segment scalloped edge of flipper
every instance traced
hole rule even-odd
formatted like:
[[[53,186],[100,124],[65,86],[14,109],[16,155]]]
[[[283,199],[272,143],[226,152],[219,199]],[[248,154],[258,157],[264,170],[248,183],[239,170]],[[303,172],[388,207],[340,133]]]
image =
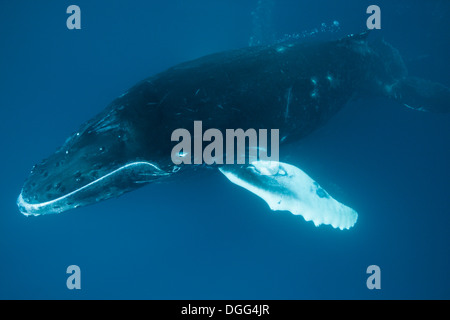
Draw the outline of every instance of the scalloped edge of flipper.
[[[245,166],[225,166],[218,169],[232,182],[248,190],[263,199],[273,211],[288,211],[295,215],[300,215],[307,221],[312,221],[316,226],[325,225],[330,225],[334,228],[345,229],[349,229],[355,225],[358,215],[356,211],[334,199],[312,179],[300,169],[292,165],[284,163],[271,161],[254,161],[251,165]]]

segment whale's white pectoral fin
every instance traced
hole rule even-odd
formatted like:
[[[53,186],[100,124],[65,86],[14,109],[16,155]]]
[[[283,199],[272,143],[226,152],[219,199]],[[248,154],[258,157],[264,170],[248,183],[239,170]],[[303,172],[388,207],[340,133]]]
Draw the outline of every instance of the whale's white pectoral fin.
[[[285,163],[270,161],[254,161],[251,165],[245,166],[224,166],[219,169],[230,181],[248,190],[257,195],[266,201],[272,210],[277,211],[289,211],[295,215],[300,215],[304,217],[306,221],[311,221],[317,226],[324,224],[333,226],[335,228],[344,229],[348,229],[356,223],[357,219],[357,213],[352,209],[340,203],[334,199],[312,179],[300,169],[296,167]]]

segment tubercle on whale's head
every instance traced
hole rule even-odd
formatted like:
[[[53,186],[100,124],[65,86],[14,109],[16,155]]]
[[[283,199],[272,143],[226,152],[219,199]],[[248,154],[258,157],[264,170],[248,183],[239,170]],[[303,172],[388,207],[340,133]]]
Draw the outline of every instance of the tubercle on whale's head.
[[[83,125],[78,132],[74,133],[53,155],[34,166],[28,178],[25,182],[17,201],[18,208],[24,215],[37,215],[62,212],[121,195],[168,174],[160,165],[139,147],[133,124],[123,111],[125,107],[119,106],[114,106],[109,108],[92,120]]]

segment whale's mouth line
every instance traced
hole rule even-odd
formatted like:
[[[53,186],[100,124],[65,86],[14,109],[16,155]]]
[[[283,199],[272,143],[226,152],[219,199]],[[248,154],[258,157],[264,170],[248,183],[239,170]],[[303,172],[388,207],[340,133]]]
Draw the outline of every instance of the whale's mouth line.
[[[67,200],[79,193],[86,190],[119,173],[126,170],[133,170],[133,168],[138,168],[142,170],[142,166],[147,167],[148,165],[148,170],[151,171],[153,176],[159,176],[168,175],[168,173],[162,170],[156,165],[152,163],[148,162],[141,161],[139,162],[135,162],[129,163],[75,190],[62,196],[52,200],[40,203],[30,203],[26,201],[23,197],[23,188],[17,200],[17,204],[19,208],[20,212],[26,216],[38,216],[42,214],[47,208],[52,207],[50,212],[44,212],[47,213],[57,213],[62,212],[68,210],[62,206],[59,209],[58,203],[62,203]],[[78,206],[74,206],[75,208]]]

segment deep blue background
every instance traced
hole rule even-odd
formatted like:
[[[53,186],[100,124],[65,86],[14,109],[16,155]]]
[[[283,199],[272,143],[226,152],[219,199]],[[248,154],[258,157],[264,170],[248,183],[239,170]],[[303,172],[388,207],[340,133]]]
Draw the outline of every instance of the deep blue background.
[[[102,1],[1,1],[0,8],[0,162],[0,298],[53,298],[244,299],[375,298],[450,298],[450,265],[449,246],[450,116],[416,112],[382,98],[353,101],[324,127],[297,144],[295,152],[287,160],[298,165],[338,198],[359,211],[359,221],[350,231],[339,231],[326,226],[318,228],[289,213],[273,213],[262,200],[229,182],[219,173],[205,173],[168,184],[150,185],[121,197],[59,215],[26,218],[18,212],[15,201],[32,166],[50,154],[81,124],[138,81],[177,63],[213,52],[247,46],[252,26],[251,13],[257,1],[230,0]],[[335,38],[364,30],[368,5],[377,3],[382,9],[382,30],[370,36],[382,36],[400,50],[412,74],[450,85],[448,74],[450,3],[446,1],[275,1],[274,23],[278,37],[319,27],[322,22],[340,21],[342,32],[323,36]],[[66,288],[66,267],[72,264],[80,265],[82,273],[82,290],[72,292]],[[372,264],[381,266],[381,291],[371,291],[366,288],[366,267]],[[66,8],[71,4],[80,5],[82,13],[82,30],[68,30]]]

